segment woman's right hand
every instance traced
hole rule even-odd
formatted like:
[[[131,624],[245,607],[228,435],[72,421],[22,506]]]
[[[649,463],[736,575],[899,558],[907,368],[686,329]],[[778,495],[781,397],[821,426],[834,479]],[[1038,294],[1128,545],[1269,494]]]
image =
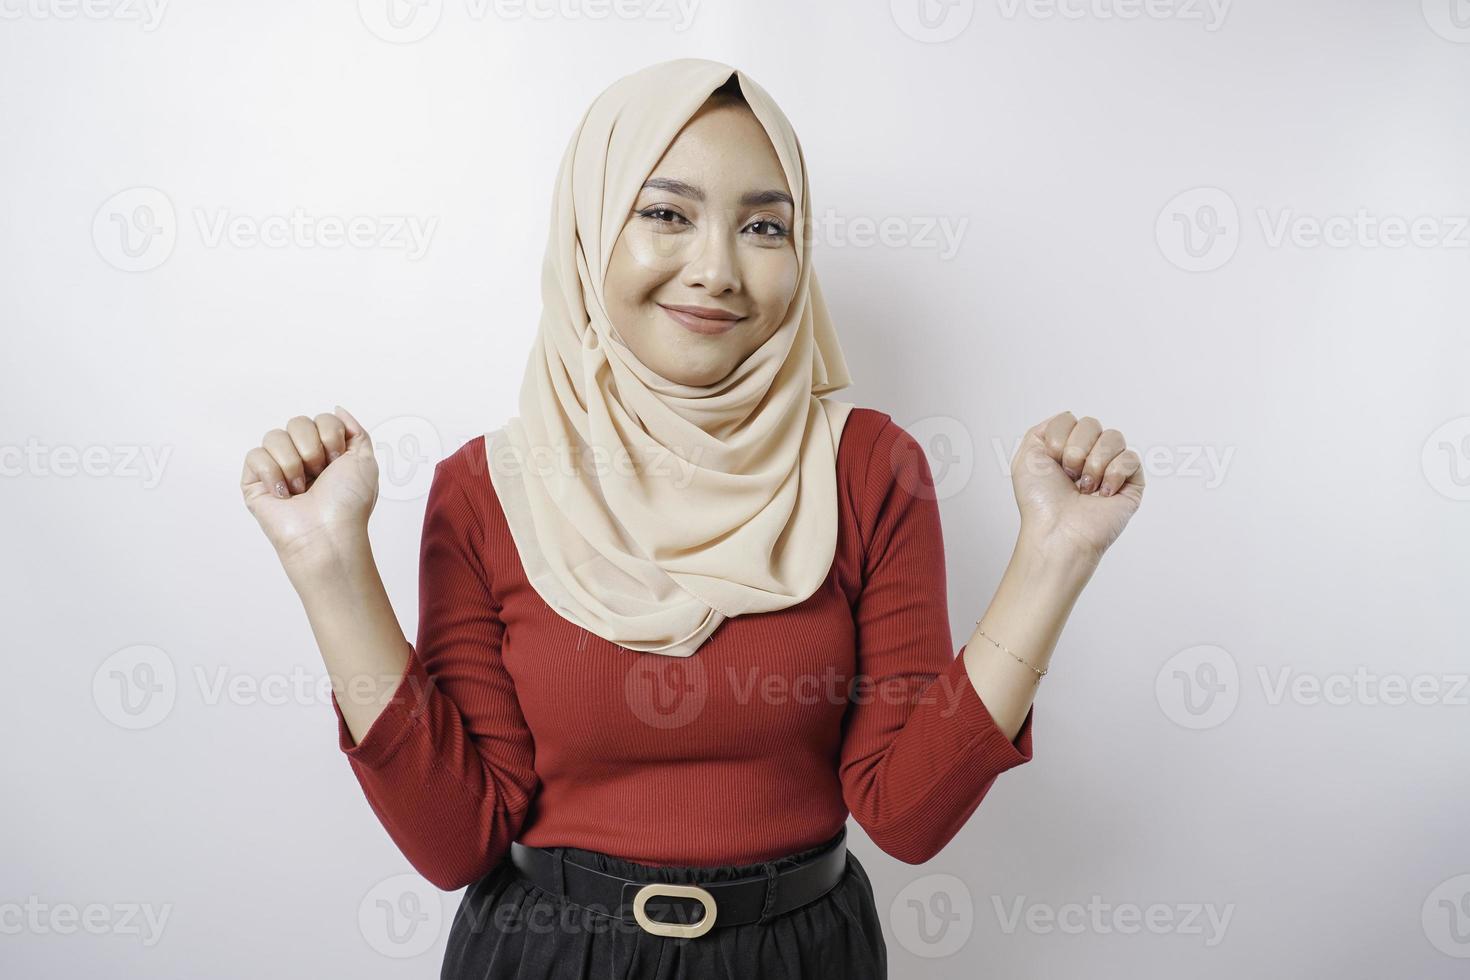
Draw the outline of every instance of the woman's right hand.
[[[268,430],[259,446],[246,453],[241,482],[245,503],[286,565],[308,559],[319,548],[329,552],[336,535],[364,532],[378,495],[379,474],[369,434],[346,409],[336,405],[334,413],[323,413],[312,419],[300,415],[290,419],[284,428]]]

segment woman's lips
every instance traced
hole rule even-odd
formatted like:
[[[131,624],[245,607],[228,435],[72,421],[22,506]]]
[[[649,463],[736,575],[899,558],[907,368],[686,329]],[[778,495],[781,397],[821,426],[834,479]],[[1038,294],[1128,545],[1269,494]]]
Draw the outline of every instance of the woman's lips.
[[[729,331],[744,318],[729,319],[700,316],[683,310],[675,309],[659,304],[667,315],[682,326],[694,332],[705,335],[718,335]]]

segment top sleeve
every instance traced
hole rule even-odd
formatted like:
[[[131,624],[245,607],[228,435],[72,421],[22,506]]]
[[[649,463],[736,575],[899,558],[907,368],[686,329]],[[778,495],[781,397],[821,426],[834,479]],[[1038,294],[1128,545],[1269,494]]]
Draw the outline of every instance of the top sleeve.
[[[534,744],[500,653],[505,628],[481,558],[484,527],[462,485],[455,456],[437,463],[427,499],[420,554],[418,634],[392,700],[356,745],[333,692],[332,701],[338,724],[339,744],[380,822],[414,868],[439,889],[449,891],[472,884],[500,862],[521,827],[539,782],[534,769]]]
[[[971,684],[963,659],[964,647],[953,657],[948,617],[944,553],[938,505],[927,459],[918,441],[889,418],[876,440],[859,511],[864,543],[863,584],[854,610],[859,674],[845,720],[840,767],[845,803],[876,845],[902,862],[921,865],[945,847],[978,807],[1000,773],[1031,760],[1032,707],[1013,742],[1005,737]]]

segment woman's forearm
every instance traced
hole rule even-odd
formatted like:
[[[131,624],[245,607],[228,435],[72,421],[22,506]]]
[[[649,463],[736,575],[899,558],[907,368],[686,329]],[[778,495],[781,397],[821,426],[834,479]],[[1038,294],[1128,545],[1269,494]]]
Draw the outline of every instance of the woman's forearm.
[[[981,618],[964,651],[965,669],[975,690],[1006,738],[1015,739],[1034,698],[1041,677],[1028,664],[1045,671],[1071,609],[1098,564],[1068,547],[1051,544],[1028,535],[1023,529],[992,601]],[[983,628],[987,635],[1012,652],[1007,653],[978,631]]]
[[[307,554],[282,563],[298,593],[326,665],[342,715],[355,742],[361,742],[400,684],[411,647],[393,611],[374,559],[365,529],[332,537]]]

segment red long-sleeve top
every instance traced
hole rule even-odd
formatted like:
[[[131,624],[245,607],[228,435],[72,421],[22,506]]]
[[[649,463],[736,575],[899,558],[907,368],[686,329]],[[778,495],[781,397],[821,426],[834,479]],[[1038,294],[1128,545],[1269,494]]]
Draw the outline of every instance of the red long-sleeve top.
[[[529,585],[487,471],[484,439],[474,439],[436,465],[422,529],[418,635],[393,700],[356,745],[334,698],[340,745],[378,819],[414,868],[444,891],[466,886],[495,868],[515,839],[532,846],[575,846],[650,864],[709,865],[756,863],[817,845],[837,833],[850,813],[879,848],[905,863],[925,863],[947,844],[975,811],[999,774],[1031,759],[1031,710],[1013,742],[1001,732],[969,681],[962,656],[952,656],[941,523],[927,459],[917,441],[885,413],[857,406],[846,421],[837,456],[839,527],[833,564],[826,582],[808,599],[785,610],[727,618],[689,659],[634,653],[561,618]]]

